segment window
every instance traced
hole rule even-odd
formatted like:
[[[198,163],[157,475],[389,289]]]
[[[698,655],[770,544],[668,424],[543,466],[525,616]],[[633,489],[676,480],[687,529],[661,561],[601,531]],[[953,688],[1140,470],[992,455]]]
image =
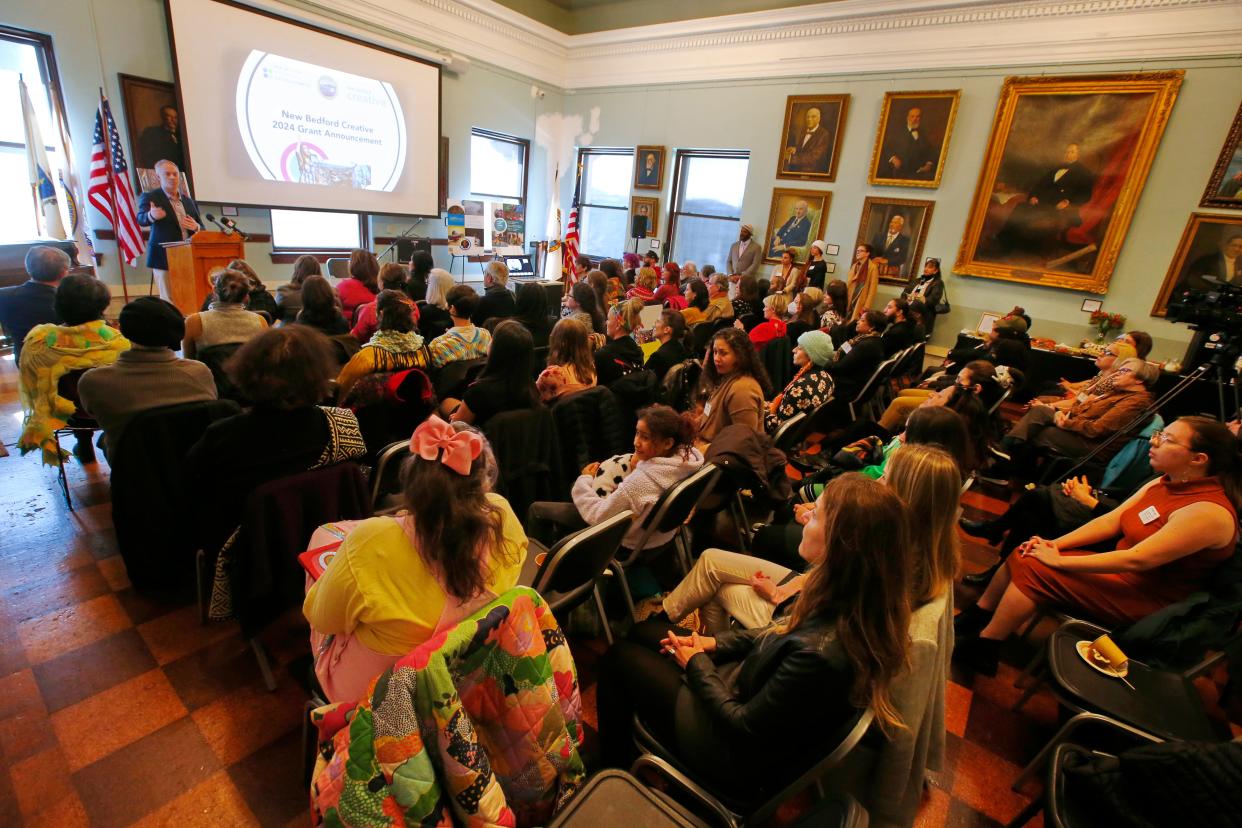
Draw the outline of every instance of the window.
[[[633,172],[634,152],[629,149],[584,149],[579,150],[579,220],[580,250],[586,254],[599,257],[616,258],[625,250],[629,237],[629,197]]]
[[[275,251],[343,251],[364,247],[361,218],[358,213],[348,213],[271,209],[272,246]]]
[[[669,246],[672,260],[679,262],[694,261],[700,269],[706,264],[713,264],[719,271],[724,271],[729,247],[737,239],[749,159],[749,151],[713,150],[709,151],[685,150],[677,153],[675,170]]]
[[[60,123],[63,115],[50,38],[0,26],[0,242],[26,240],[46,235],[41,211],[37,217],[29,181],[23,120],[18,87],[19,75],[25,81],[38,123],[47,156],[50,176],[56,181],[65,165],[61,144]],[[62,221],[68,230],[65,198],[58,188],[58,202],[62,210]]]
[[[524,203],[526,196],[526,161],[530,141],[476,128],[472,129],[470,151],[471,187],[472,194],[491,197],[497,200],[506,200]]]

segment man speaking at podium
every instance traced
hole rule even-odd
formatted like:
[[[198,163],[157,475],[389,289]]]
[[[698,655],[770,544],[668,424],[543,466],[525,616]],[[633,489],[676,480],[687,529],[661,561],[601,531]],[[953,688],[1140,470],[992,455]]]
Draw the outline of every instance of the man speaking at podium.
[[[171,294],[168,279],[167,251],[162,247],[162,243],[182,241],[200,229],[201,217],[196,203],[187,195],[183,195],[179,190],[180,172],[176,164],[167,160],[160,160],[154,166],[162,187],[141,193],[137,207],[138,224],[151,227],[147,248],[147,265],[152,269],[162,300],[171,301]]]

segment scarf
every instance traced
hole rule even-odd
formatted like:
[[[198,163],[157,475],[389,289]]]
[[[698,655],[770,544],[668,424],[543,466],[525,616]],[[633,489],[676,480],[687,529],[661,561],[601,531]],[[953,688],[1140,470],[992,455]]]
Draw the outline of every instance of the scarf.
[[[811,370],[814,366],[813,362],[809,362],[797,371],[791,380],[781,392],[775,396],[769,404],[769,413],[776,415],[785,394],[796,382]]]
[[[74,402],[58,395],[58,381],[68,373],[113,364],[121,352],[130,349],[130,342],[117,331],[107,326],[102,319],[75,326],[65,326],[49,323],[36,326],[28,334],[24,342],[20,367],[19,395],[26,414],[18,444],[22,454],[41,448],[43,463],[51,465],[61,462],[69,456],[63,449],[58,452],[54,432],[67,426],[67,421],[77,410]]]
[[[405,353],[419,350],[423,345],[423,337],[416,332],[401,332],[393,330],[377,330],[366,344],[372,346],[396,353]]]

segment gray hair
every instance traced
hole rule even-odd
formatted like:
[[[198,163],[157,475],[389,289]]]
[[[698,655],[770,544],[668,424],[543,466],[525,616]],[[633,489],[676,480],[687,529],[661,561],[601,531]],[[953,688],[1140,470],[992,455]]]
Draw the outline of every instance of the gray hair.
[[[33,281],[47,283],[59,280],[67,273],[71,265],[71,259],[64,251],[56,247],[44,245],[35,245],[28,250],[24,262],[25,269]]]
[[[1133,374],[1145,387],[1150,388],[1154,386],[1160,375],[1160,370],[1158,366],[1138,358],[1132,358],[1125,360],[1122,364],[1121,368],[1128,368]]]
[[[503,286],[507,285],[509,277],[509,269],[503,261],[495,260],[486,265],[485,271],[485,275],[490,276],[494,283]]]
[[[433,268],[429,274],[426,298],[427,303],[445,310],[448,310],[447,293],[455,284],[453,277],[448,271],[442,268]]]

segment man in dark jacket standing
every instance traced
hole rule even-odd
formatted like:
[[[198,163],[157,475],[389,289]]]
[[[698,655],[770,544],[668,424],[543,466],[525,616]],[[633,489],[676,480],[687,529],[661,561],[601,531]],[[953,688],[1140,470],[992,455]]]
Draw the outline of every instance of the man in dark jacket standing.
[[[137,207],[137,220],[140,225],[150,227],[146,263],[153,271],[161,298],[171,302],[170,287],[168,281],[168,261],[164,243],[181,241],[188,238],[201,228],[201,218],[197,204],[188,196],[180,192],[180,171],[172,161],[162,160],[154,165],[162,187],[141,193]]]
[[[516,302],[513,294],[507,287],[509,272],[505,263],[498,260],[487,264],[484,273],[484,292],[471,319],[475,325],[481,325],[491,318],[507,318],[516,315]]]
[[[55,308],[56,291],[61,279],[69,272],[71,260],[65,252],[57,248],[44,245],[35,245],[30,248],[25,257],[25,269],[31,279],[22,284],[0,290],[0,325],[14,343],[14,359],[19,366],[23,339],[31,329],[40,324],[62,322]]]

